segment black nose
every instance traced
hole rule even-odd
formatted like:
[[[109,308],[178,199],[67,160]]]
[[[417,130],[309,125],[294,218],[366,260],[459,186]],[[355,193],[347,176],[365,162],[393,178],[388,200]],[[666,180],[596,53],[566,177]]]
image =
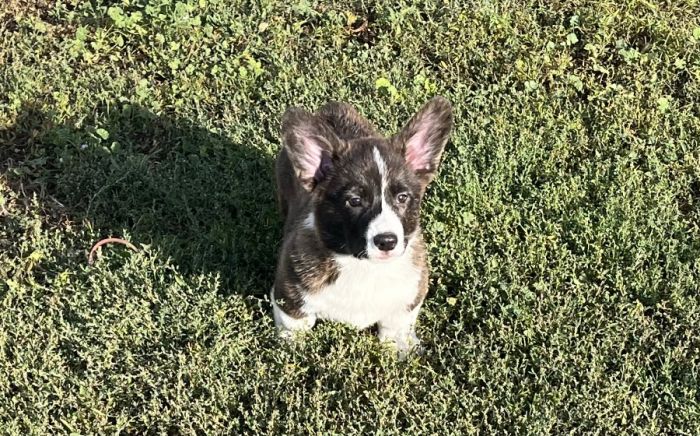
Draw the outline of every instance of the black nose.
[[[375,236],[373,239],[374,244],[382,251],[389,251],[395,248],[398,239],[396,235],[392,233],[383,233]]]

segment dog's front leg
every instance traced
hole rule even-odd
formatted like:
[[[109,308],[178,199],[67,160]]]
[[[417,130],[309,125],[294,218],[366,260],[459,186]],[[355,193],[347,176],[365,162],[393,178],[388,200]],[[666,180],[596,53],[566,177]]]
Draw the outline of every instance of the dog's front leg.
[[[316,316],[312,315],[306,315],[302,317],[294,317],[286,313],[283,309],[279,307],[278,303],[274,298],[274,288],[270,294],[272,303],[274,320],[280,336],[285,339],[289,339],[293,338],[295,332],[310,330],[314,325],[316,321]]]
[[[400,356],[404,356],[408,353],[419,349],[420,342],[415,332],[415,325],[420,307],[419,305],[410,311],[401,310],[379,321],[378,326],[378,336],[380,340],[388,342],[395,346]]]

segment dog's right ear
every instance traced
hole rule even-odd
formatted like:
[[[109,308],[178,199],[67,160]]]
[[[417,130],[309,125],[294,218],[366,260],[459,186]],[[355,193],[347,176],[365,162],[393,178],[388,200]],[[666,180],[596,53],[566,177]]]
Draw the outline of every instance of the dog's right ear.
[[[282,120],[282,132],[283,140],[296,175],[304,188],[310,191],[319,183],[328,177],[333,168],[332,158],[333,152],[338,146],[340,141],[329,125],[319,117],[315,116],[300,108],[290,108],[285,113]]]

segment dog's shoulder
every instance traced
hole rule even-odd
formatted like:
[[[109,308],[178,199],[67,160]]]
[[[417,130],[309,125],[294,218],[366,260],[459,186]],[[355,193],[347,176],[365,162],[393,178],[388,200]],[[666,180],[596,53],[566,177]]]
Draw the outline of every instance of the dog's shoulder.
[[[313,214],[309,213],[300,217],[291,224],[288,234],[282,248],[282,258],[286,259],[287,267],[286,271],[280,271],[291,280],[297,282],[308,292],[313,292],[334,281],[338,274],[338,269],[331,252],[324,246],[316,234]]]

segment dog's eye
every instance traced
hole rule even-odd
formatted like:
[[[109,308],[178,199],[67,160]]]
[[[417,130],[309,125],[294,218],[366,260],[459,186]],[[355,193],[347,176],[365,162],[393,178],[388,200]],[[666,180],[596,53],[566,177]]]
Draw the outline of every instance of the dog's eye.
[[[403,204],[407,202],[409,198],[408,194],[404,193],[401,193],[397,195],[396,199],[398,203]]]
[[[358,196],[353,196],[347,200],[347,204],[351,207],[358,207],[362,205],[362,199]]]

